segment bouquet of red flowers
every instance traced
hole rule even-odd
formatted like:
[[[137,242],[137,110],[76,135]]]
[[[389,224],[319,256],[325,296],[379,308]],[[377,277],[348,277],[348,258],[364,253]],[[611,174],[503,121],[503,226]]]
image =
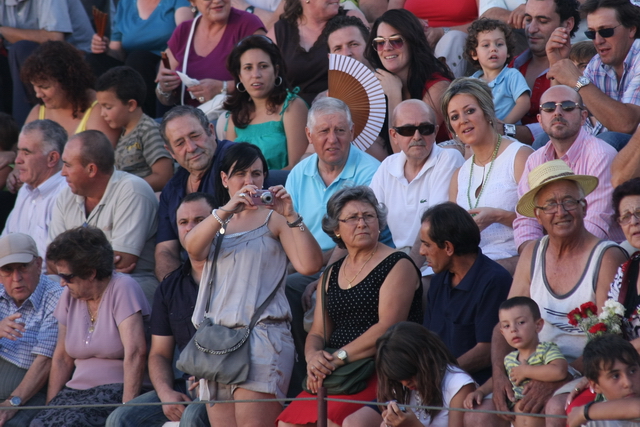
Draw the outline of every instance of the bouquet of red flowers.
[[[570,324],[578,327],[587,334],[588,339],[607,333],[621,334],[621,324],[623,319],[624,307],[619,302],[612,300],[607,300],[599,316],[597,314],[597,308],[595,304],[591,302],[585,303],[569,312],[567,316]]]

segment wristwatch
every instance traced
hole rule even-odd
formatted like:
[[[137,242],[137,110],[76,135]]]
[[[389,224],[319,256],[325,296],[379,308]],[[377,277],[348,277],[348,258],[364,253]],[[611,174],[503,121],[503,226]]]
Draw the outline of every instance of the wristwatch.
[[[342,349],[339,349],[336,353],[336,357],[342,361],[346,363],[347,361],[348,354],[347,354],[346,350]]]
[[[577,93],[582,87],[589,85],[591,83],[589,79],[588,78],[584,76],[580,76],[577,80],[577,82],[574,89]]]
[[[18,407],[21,405],[22,401],[20,397],[16,396],[10,396],[8,400],[11,406],[14,407]]]
[[[516,126],[513,124],[505,124],[504,123],[503,128],[504,135],[511,137],[515,137],[516,135]]]

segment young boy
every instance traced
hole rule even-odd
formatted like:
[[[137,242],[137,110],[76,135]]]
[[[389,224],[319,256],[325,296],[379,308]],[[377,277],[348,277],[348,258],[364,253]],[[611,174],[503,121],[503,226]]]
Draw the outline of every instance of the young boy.
[[[605,334],[591,340],[585,347],[583,354],[584,373],[593,391],[602,395],[606,401],[592,402],[580,407],[574,408],[569,415],[568,424],[572,427],[585,424],[590,427],[605,427],[640,426],[640,421],[590,421],[594,420],[628,420],[640,418],[640,356],[633,345],[618,335],[610,334]]]
[[[151,118],[143,113],[141,105],[144,101],[146,93],[145,83],[141,75],[131,67],[121,66],[110,69],[99,78],[96,84],[97,99],[102,108],[102,115],[111,129],[121,129],[122,133],[115,147],[115,168],[141,177],[147,181],[156,192],[161,191],[164,186],[173,175],[173,160],[164,145],[164,141],[160,133],[158,124]]]
[[[513,385],[513,389],[516,400],[524,398],[523,390],[528,380],[534,380],[548,382],[560,381],[566,378],[568,370],[568,363],[555,343],[539,341],[538,334],[544,325],[544,321],[541,317],[538,305],[529,297],[514,297],[503,302],[499,308],[499,318],[500,330],[508,344],[516,349],[505,357],[504,364],[509,377]],[[469,409],[473,408],[474,403],[481,404],[483,397],[492,392],[492,381],[489,380],[474,392],[469,394],[465,400],[464,406]],[[545,420],[541,417],[527,417],[519,415],[515,419],[514,426],[545,426]],[[515,412],[519,412],[517,403],[514,407]]]

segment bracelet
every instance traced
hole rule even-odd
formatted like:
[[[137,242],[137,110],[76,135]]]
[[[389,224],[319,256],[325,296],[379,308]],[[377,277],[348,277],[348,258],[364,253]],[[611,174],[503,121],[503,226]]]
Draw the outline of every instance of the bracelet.
[[[167,99],[169,99],[172,95],[172,93],[170,92],[164,92],[161,87],[159,81],[156,87],[156,91],[162,96]]]
[[[596,403],[595,401],[591,401],[584,406],[583,415],[586,421],[592,421],[588,414],[589,412],[590,407],[595,403]]]
[[[215,211],[217,210],[215,209],[212,210],[212,215],[219,223],[221,227],[220,230],[220,234],[224,234],[226,230],[226,227],[229,222],[233,216],[233,213],[224,221],[219,217]]]
[[[287,221],[286,222],[287,226],[291,228],[295,228],[298,227],[301,231],[305,231],[304,225],[303,222],[303,217],[299,214],[298,213],[298,218],[292,222],[291,223]]]
[[[223,83],[222,88],[220,93],[223,94],[227,94],[227,92],[228,84],[226,80],[223,80]]]
[[[252,5],[248,6],[245,10],[246,12],[251,13],[253,14],[255,10],[255,7]]]

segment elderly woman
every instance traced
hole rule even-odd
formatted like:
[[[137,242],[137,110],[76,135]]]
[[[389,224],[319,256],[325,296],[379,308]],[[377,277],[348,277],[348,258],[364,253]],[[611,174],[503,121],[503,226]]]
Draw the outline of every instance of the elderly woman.
[[[325,270],[326,302],[316,304],[313,325],[306,340],[305,357],[307,364],[307,388],[315,393],[334,370],[346,364],[375,355],[375,342],[390,326],[398,322],[407,320],[422,322],[420,272],[407,255],[378,242],[379,231],[386,225],[386,211],[378,202],[370,187],[356,186],[337,191],[329,200],[326,214],[322,222],[323,230],[335,241],[338,246],[347,250],[347,255]],[[314,425],[317,421],[316,403],[309,401],[295,401],[279,417],[279,426]],[[328,416],[331,426],[341,425],[345,417],[359,409],[362,405],[330,401],[328,405]],[[373,400],[376,395],[376,380],[373,374],[363,391],[347,396],[330,396],[358,400]],[[314,397],[307,392],[303,392],[297,397]],[[337,350],[332,353],[325,351],[326,346]]]
[[[300,95],[310,106],[315,96],[328,88],[328,51],[326,35],[323,31],[328,21],[332,18],[339,15],[349,15],[358,16],[363,22],[367,21],[359,10],[344,10],[337,1],[329,0],[285,0],[284,12],[267,35],[276,42],[282,52],[288,71],[286,77],[291,86],[300,88]]]
[[[439,107],[441,98],[453,77],[445,65],[436,58],[428,44],[420,22],[414,15],[403,9],[386,11],[373,25],[365,52],[365,56],[376,70],[376,75],[382,86],[387,99],[388,111],[392,112],[399,103],[407,99],[420,99],[432,107],[436,114],[436,123],[441,127],[435,140],[441,142],[449,139],[443,121],[443,117]]]
[[[322,266],[322,252],[300,215],[295,212],[290,194],[280,185],[269,188],[273,200],[268,204],[263,203],[256,193],[262,188],[268,173],[265,158],[257,147],[248,143],[236,143],[227,150],[220,166],[220,176],[216,182],[216,190],[223,204],[185,236],[185,246],[195,270],[201,269],[201,284],[192,319],[197,328],[206,316],[214,323],[231,328],[249,325],[254,314],[268,298],[272,298],[261,313],[249,337],[251,355],[248,377],[245,381],[232,385],[211,381],[201,380],[201,399],[239,400],[285,398],[294,358],[294,345],[289,326],[291,315],[284,288],[289,260],[296,270],[308,274],[315,274]],[[255,402],[236,405],[232,403],[214,405],[207,408],[211,424],[224,426],[245,425],[272,427],[283,406],[278,402]],[[219,253],[214,265],[216,245]]]
[[[513,274],[518,254],[514,241],[512,223],[516,216],[515,207],[518,201],[517,188],[528,157],[532,152],[531,148],[517,141],[499,135],[494,128],[496,121],[491,91],[487,84],[478,79],[462,78],[454,80],[443,96],[442,109],[449,132],[471,148],[473,154],[452,177],[450,188],[449,199],[468,210],[481,230],[481,240],[480,247],[485,255],[501,264]]]
[[[266,157],[268,170],[290,169],[297,164],[309,145],[306,136],[304,126],[308,110],[303,100],[296,95],[298,88],[291,92],[286,79],[286,66],[278,48],[267,36],[253,35],[242,40],[233,50],[227,60],[227,67],[233,76],[236,89],[225,102],[224,108],[230,111],[230,118],[226,128],[226,139],[252,143],[259,147]]]
[[[177,27],[168,42],[166,53],[169,60],[170,70],[161,63],[157,79],[156,93],[160,102],[169,106],[179,102],[196,106],[210,100],[217,94],[233,90],[233,78],[224,65],[226,57],[240,40],[251,34],[265,34],[266,31],[260,19],[251,13],[231,8],[231,0],[190,0],[194,13],[197,9],[199,13],[195,19],[184,22]],[[187,88],[182,83],[176,71],[180,71],[192,78],[199,80],[200,84]]]
[[[47,260],[54,264],[64,289],[54,315],[60,324],[56,348],[53,356],[47,395],[48,406],[91,404],[109,404],[127,402],[139,395],[146,364],[146,348],[143,321],[150,313],[147,301],[138,283],[129,276],[113,272],[113,250],[102,231],[92,227],[79,227],[60,234],[47,248]],[[113,407],[93,407],[89,408],[59,409],[52,408],[41,411],[31,423],[32,427],[67,425],[72,426],[102,426]]]
[[[97,104],[93,73],[83,57],[82,53],[70,44],[60,41],[50,41],[41,44],[25,62],[21,68],[20,75],[23,82],[33,86],[38,103],[31,111],[27,118],[25,123],[40,119],[49,119],[56,122],[65,128],[69,136],[87,130],[98,130],[104,133],[115,146],[121,130],[110,128],[102,116],[100,108],[96,108]]]

